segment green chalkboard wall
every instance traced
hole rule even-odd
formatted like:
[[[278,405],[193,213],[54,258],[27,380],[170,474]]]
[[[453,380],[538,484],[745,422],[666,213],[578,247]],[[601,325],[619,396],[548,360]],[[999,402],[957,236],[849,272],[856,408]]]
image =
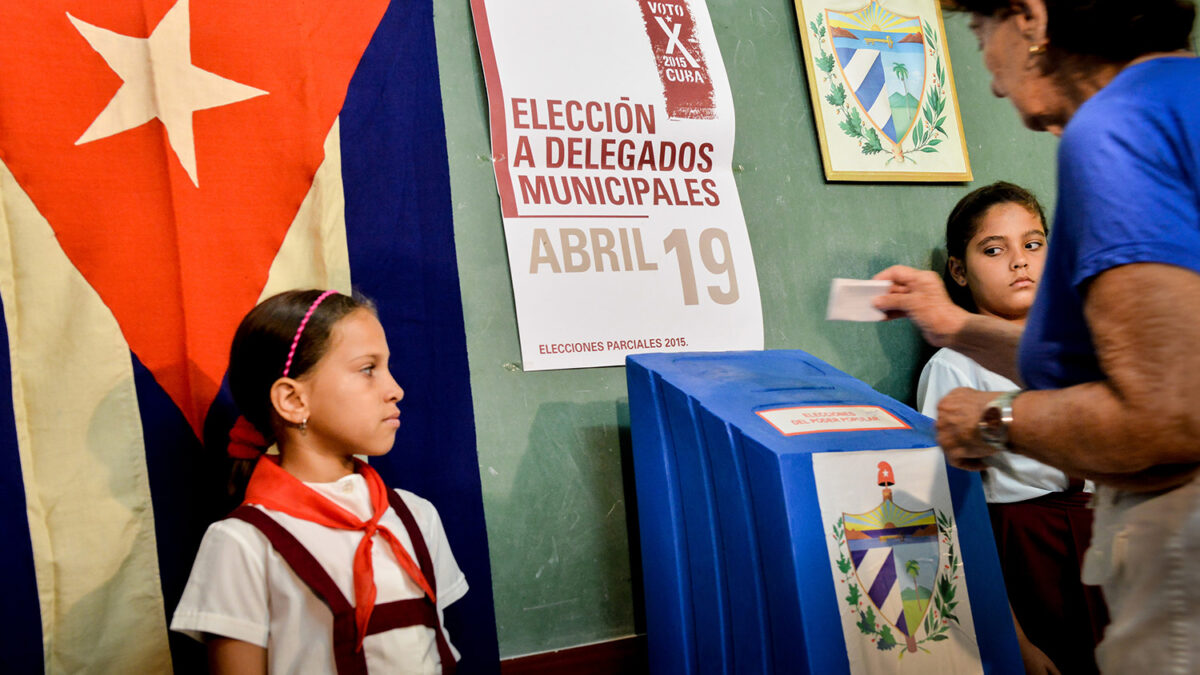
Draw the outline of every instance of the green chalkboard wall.
[[[435,13],[458,256],[501,654],[510,657],[626,636],[639,631],[639,566],[629,444],[627,399],[624,368],[525,373],[521,370],[513,300],[490,150],[485,89],[467,0],[438,1]],[[710,0],[708,4],[732,89],[737,121],[734,168],[754,252],[762,297],[767,348],[802,348],[901,400],[910,402],[921,353],[921,340],[906,323],[872,324],[826,323],[823,318],[830,277],[866,277],[893,263],[930,266],[948,210],[967,190],[1001,178],[1031,187],[1052,208],[1055,138],[1024,130],[1008,103],[994,98],[964,16],[946,15],[948,42],[975,180],[970,184],[834,184],[824,181],[793,4],[788,0]]]

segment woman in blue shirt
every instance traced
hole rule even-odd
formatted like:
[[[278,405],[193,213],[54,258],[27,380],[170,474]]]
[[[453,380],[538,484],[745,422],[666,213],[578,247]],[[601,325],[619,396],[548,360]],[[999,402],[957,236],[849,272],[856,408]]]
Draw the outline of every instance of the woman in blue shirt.
[[[1004,449],[1019,453],[1098,483],[1093,543],[1084,565],[1084,581],[1102,584],[1112,619],[1096,655],[1102,672],[1200,673],[1200,507],[1200,297],[1200,64],[1187,50],[1196,9],[1180,0],[961,0],[956,5],[968,11],[996,95],[1008,98],[1029,128],[1060,134],[1055,232],[1036,300],[1024,327],[965,311],[950,302],[936,274],[897,266],[876,276],[894,282],[893,292],[877,301],[878,308],[913,320],[932,344],[954,349],[1027,387],[1004,393],[957,389],[939,404],[938,440],[951,463],[964,468],[982,469],[981,459]]]

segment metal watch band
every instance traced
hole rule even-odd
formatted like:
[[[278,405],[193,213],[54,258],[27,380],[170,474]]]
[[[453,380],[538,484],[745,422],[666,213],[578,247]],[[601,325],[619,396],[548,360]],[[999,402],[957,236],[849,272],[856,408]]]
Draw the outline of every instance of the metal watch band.
[[[1009,429],[1013,419],[1013,401],[1023,390],[1014,390],[1001,394],[989,403],[978,423],[981,437],[987,444],[999,450],[1009,450]]]

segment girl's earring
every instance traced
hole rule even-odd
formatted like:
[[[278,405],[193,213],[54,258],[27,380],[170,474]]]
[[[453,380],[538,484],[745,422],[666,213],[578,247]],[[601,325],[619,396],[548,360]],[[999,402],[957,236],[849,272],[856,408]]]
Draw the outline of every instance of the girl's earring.
[[[302,434],[306,434],[307,428],[307,417],[303,419],[299,426],[299,430]]]

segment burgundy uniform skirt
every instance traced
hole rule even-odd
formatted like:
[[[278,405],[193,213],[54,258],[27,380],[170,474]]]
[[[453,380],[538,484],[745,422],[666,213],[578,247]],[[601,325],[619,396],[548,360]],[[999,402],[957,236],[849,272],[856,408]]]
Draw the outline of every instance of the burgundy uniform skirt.
[[[1047,654],[1064,675],[1076,673],[1097,673],[1094,651],[1101,638],[1109,616],[1099,587],[1085,586],[1080,577],[1083,556],[1090,542],[1093,516],[1088,504],[1091,494],[1082,492],[1059,492],[1023,502],[988,504],[1001,566],[1011,606],[1028,639]]]

